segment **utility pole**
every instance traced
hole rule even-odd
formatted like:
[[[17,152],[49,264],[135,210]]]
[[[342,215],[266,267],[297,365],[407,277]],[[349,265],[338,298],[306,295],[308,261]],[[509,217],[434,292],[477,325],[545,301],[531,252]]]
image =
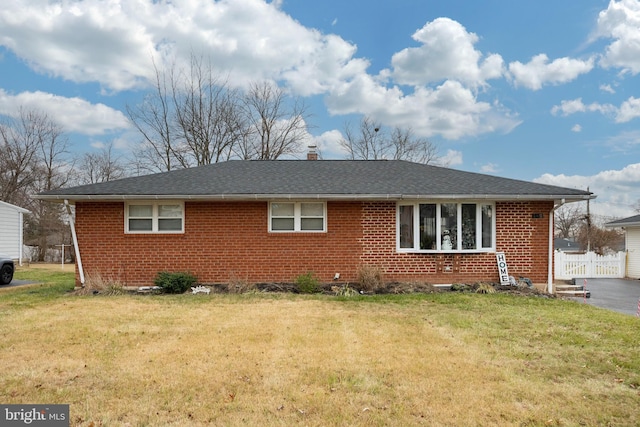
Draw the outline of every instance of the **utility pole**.
[[[587,252],[591,252],[590,239],[591,220],[590,215],[590,199],[587,199],[587,212],[586,216],[587,232]],[[587,192],[589,192],[589,187],[587,187]]]

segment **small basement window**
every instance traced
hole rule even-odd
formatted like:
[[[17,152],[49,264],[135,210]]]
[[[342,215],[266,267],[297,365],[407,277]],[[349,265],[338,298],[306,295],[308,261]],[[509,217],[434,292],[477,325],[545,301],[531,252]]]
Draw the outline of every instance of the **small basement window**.
[[[269,209],[269,232],[326,232],[326,203],[322,202],[271,202]]]
[[[145,203],[128,203],[125,207],[125,233],[184,233],[184,204],[179,202]]]

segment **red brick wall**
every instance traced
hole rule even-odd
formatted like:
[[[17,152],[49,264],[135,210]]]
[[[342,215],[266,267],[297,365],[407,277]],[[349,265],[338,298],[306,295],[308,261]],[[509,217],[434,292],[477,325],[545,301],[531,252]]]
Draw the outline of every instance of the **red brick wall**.
[[[190,271],[203,283],[226,283],[232,280],[255,282],[293,281],[298,275],[311,271],[322,281],[330,281],[336,272],[341,273],[341,280],[354,281],[359,265],[370,265],[382,268],[386,280],[423,280],[434,283],[474,282],[480,280],[498,281],[495,253],[445,255],[396,253],[395,222],[395,202],[328,202],[327,207],[328,233],[268,233],[267,202],[185,202],[185,234],[124,234],[124,202],[77,202],[76,207],[76,225],[83,266],[87,275],[98,272],[109,278],[118,278],[130,286],[151,285],[158,271]],[[548,217],[552,202],[496,203],[497,227],[497,250],[505,252],[511,275],[529,277],[535,282],[545,282],[547,277]],[[543,219],[532,219],[532,213],[544,213]]]

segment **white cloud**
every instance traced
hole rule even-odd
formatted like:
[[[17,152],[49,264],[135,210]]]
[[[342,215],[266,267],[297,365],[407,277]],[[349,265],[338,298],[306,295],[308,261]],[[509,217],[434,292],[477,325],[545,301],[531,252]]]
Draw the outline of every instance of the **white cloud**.
[[[153,39],[140,23],[138,17],[144,16],[146,7],[139,0],[124,3],[90,0],[80,3],[54,3],[42,1],[27,7],[20,2],[5,3],[0,14],[0,43],[13,51],[33,68],[41,72],[76,82],[97,81],[115,90],[136,86],[141,78],[149,77],[148,63],[139,58],[149,58],[153,50]]]
[[[640,117],[640,98],[629,97],[629,99],[622,103],[620,107],[616,116],[616,123],[624,123],[630,121],[635,118]]]
[[[486,173],[491,174],[499,172],[498,165],[494,163],[489,163],[482,166],[481,166],[480,170],[482,173]]]
[[[609,137],[605,140],[604,145],[608,147],[612,152],[619,153],[626,155],[636,155],[637,147],[640,146],[640,130],[630,130],[628,131],[624,131]]]
[[[611,93],[609,94],[614,94],[615,92],[611,85],[607,84],[604,84],[599,87],[601,91]]]
[[[193,51],[197,56],[204,52],[215,60],[214,65],[220,73],[229,74],[232,83],[241,85],[248,80],[265,79],[286,79],[303,94],[319,93],[326,90],[334,80],[350,78],[353,74],[363,72],[368,62],[351,58],[356,47],[333,35],[325,36],[315,30],[306,28],[280,10],[280,1],[269,3],[259,0],[204,2],[200,0],[176,0],[169,2],[146,0],[113,1],[103,0],[66,1],[49,4],[46,0],[31,0],[32,7],[26,7],[20,2],[5,3],[0,13],[0,43],[13,51],[33,68],[41,72],[75,82],[98,82],[109,90],[118,91],[143,86],[152,75],[151,58],[177,58],[177,64],[184,63]]]
[[[25,92],[15,95],[11,95],[0,89],[0,113],[9,116],[15,116],[20,107],[30,110],[35,110],[43,112],[50,118],[63,127],[66,132],[75,132],[87,135],[101,135],[113,132],[125,130],[130,128],[130,123],[122,112],[111,108],[103,104],[92,104],[80,98],[68,98],[38,91],[34,92]]]
[[[598,112],[607,115],[615,114],[617,110],[616,107],[610,104],[606,104],[592,103],[587,105],[583,103],[581,97],[573,100],[563,100],[560,105],[552,107],[551,112],[554,115],[568,116],[576,113],[593,112]]]
[[[633,206],[640,200],[640,163],[628,165],[620,170],[611,170],[603,171],[591,176],[573,175],[574,176],[545,174],[534,180],[534,182],[584,190],[588,189],[598,197],[591,202],[591,211],[596,215],[610,219],[630,216],[634,214]]]
[[[608,104],[592,103],[587,105],[583,103],[581,97],[574,100],[563,100],[560,105],[553,106],[550,112],[554,115],[558,115],[567,116],[572,114],[590,112],[598,112],[605,115],[613,116],[616,123],[626,123],[640,116],[640,98],[630,97],[618,107]]]
[[[352,58],[356,51],[356,47],[346,42],[338,36],[328,34],[315,44],[310,43],[307,47],[309,51],[295,59],[295,63],[282,67],[281,78],[285,79],[291,88],[301,95],[311,95],[323,93],[330,91],[344,82],[366,73],[369,62],[363,59]]]
[[[318,148],[321,154],[324,159],[337,159],[346,158],[347,154],[346,150],[339,144],[343,137],[342,133],[338,130],[332,130],[323,133],[320,135],[314,138],[314,142]]]
[[[455,81],[446,81],[436,88],[418,87],[413,93],[406,95],[397,87],[387,88],[379,84],[369,76],[361,76],[351,81],[345,83],[327,97],[327,104],[332,114],[341,114],[360,113],[369,115],[391,126],[411,127],[417,135],[428,137],[440,135],[448,139],[457,139],[466,136],[492,132],[509,132],[520,123],[517,119],[499,111],[499,106],[494,106],[477,100],[473,92]]]
[[[571,129],[572,132],[578,133],[582,131],[582,126],[579,124],[575,124]]]
[[[600,12],[597,25],[596,36],[613,39],[607,47],[603,56],[600,61],[600,65],[606,68],[613,67],[620,68],[625,72],[629,72],[635,75],[640,72],[640,3],[636,0],[623,0],[619,1],[611,0],[606,10]]]
[[[463,156],[462,152],[454,150],[449,149],[444,155],[438,158],[434,164],[443,166],[450,167],[458,166],[463,164]]]
[[[549,59],[546,54],[540,54],[533,57],[529,63],[525,64],[518,61],[511,62],[508,68],[512,78],[516,86],[522,86],[535,91],[541,89],[544,85],[551,84],[555,85],[569,82],[575,79],[582,74],[588,73],[594,67],[594,59],[590,58],[586,61],[564,57],[555,60],[549,63]]]
[[[105,142],[101,141],[91,141],[89,145],[93,148],[99,150],[104,148],[108,146],[107,145]]]
[[[492,54],[483,59],[483,54],[473,46],[479,41],[477,35],[469,32],[459,23],[448,18],[439,18],[428,23],[411,37],[423,45],[417,48],[406,48],[393,55],[392,59],[393,71],[385,70],[380,74],[384,76],[392,76],[399,84],[416,85],[422,85],[441,82],[445,80],[456,80],[471,87],[486,86],[486,80],[500,78],[505,70],[501,55]]]
[[[178,67],[187,62],[191,53],[210,57],[216,72],[229,76],[231,85],[243,86],[261,78],[283,83],[295,94],[304,96],[325,95],[332,114],[356,113],[372,115],[390,126],[411,126],[419,136],[441,136],[452,139],[492,132],[508,132],[521,122],[496,102],[492,104],[478,99],[477,88],[487,86],[487,80],[502,77],[505,68],[500,55],[485,55],[474,48],[479,38],[454,20],[441,18],[427,24],[412,36],[423,46],[398,52],[392,57],[393,71],[385,70],[375,77],[368,74],[369,60],[355,57],[357,46],[334,34],[325,34],[303,26],[281,10],[282,0],[268,2],[261,0],[226,1],[174,0],[170,2],[150,0],[66,0],[62,2],[30,0],[30,8],[19,2],[9,2],[0,9],[0,43],[41,73],[78,83],[98,82],[105,92],[117,92],[146,86],[153,77],[152,57],[158,64],[174,59]],[[406,93],[397,86],[411,83],[416,86],[411,93]],[[69,125],[88,129],[92,128],[69,118]],[[398,79],[386,86],[387,78]]]
[[[478,87],[487,87],[487,80],[501,77],[504,71],[502,58],[498,55],[483,56],[473,45],[479,40],[475,34],[467,32],[465,28],[457,22],[447,18],[440,18],[428,23],[413,35],[413,39],[422,43],[421,47],[404,49],[392,56],[393,70],[385,69],[376,77],[357,70],[351,79],[342,79],[332,86],[326,98],[326,103],[331,114],[363,114],[371,116],[389,126],[410,127],[417,135],[426,137],[441,136],[447,139],[453,139],[493,132],[509,132],[520,123],[519,119],[502,107],[498,102],[490,103],[480,100],[477,93]],[[410,91],[403,90],[400,85],[414,86]]]

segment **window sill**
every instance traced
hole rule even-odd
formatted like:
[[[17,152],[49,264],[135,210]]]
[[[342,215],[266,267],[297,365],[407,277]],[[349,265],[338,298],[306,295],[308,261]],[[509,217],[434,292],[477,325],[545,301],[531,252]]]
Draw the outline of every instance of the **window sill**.
[[[404,249],[397,249],[397,253],[406,253],[429,254],[467,254],[490,253],[494,253],[496,249],[492,248],[477,249],[469,250],[424,250],[408,249],[402,248]]]
[[[323,230],[321,231],[276,231],[270,230],[267,232],[271,235],[292,235],[311,234],[318,235],[325,234],[328,232]]]
[[[137,236],[135,235],[150,236],[156,236],[177,235],[183,235],[186,233],[183,231],[175,231],[153,232],[155,231],[147,232],[137,232],[125,231],[124,235],[130,235]]]

